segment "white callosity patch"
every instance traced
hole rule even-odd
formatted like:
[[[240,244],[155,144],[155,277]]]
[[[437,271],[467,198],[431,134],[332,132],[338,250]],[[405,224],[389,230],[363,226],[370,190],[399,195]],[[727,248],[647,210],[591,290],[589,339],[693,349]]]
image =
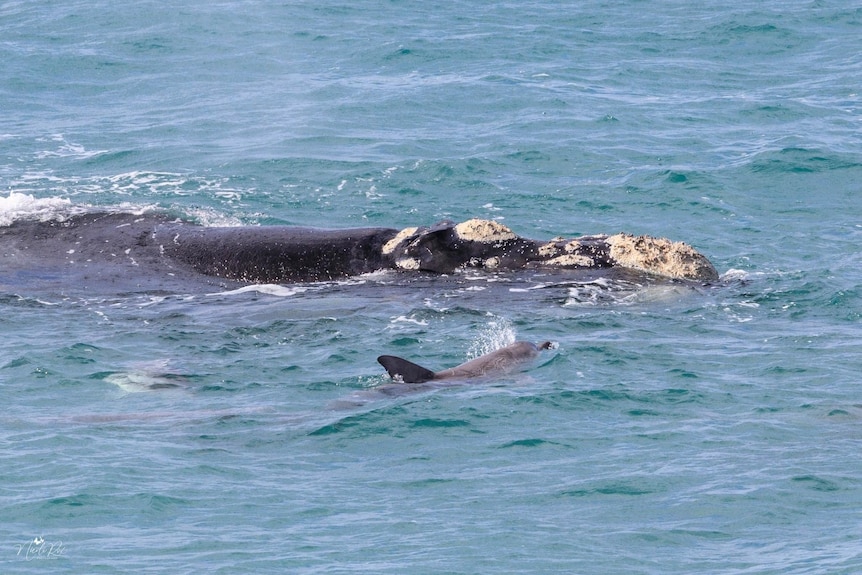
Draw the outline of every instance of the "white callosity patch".
[[[402,230],[394,237],[383,245],[382,252],[385,255],[391,255],[402,242],[416,234],[418,227],[410,227]]]
[[[466,241],[473,241],[487,243],[499,243],[518,239],[518,236],[507,227],[495,221],[474,218],[461,223],[455,226],[455,231],[459,238]]]
[[[520,238],[506,226],[495,221],[473,218],[455,226],[454,230],[459,240],[481,243],[499,248],[506,242],[511,242]],[[499,269],[502,264],[501,258],[497,256],[492,256],[485,259],[473,258],[470,263],[470,267],[482,267],[493,270]]]
[[[686,244],[665,239],[627,234],[582,236],[574,239],[557,238],[542,244],[520,237],[506,226],[496,221],[473,218],[452,227],[456,240],[475,247],[463,246],[468,257],[460,267],[482,267],[493,270],[509,265],[509,256],[517,262],[533,261],[549,268],[590,268],[618,266],[669,277],[706,281],[717,279],[717,273],[708,259]],[[385,244],[382,250],[383,254],[395,258],[395,267],[405,270],[418,270],[422,266],[414,253],[407,257],[405,252],[418,247],[423,237],[422,228],[405,228]],[[451,249],[463,249],[456,242]]]
[[[637,236],[622,233],[608,237],[607,242],[610,247],[610,256],[619,266],[635,269],[669,277],[706,280],[718,279],[718,275],[711,263],[701,254],[684,242],[673,242],[665,238],[656,238],[648,236]]]
[[[580,241],[574,239],[565,243],[561,246],[559,244],[566,240],[558,239],[543,245],[538,248],[538,253],[541,258],[544,258],[545,265],[556,267],[592,267],[596,266],[595,260],[582,252],[583,247]]]
[[[420,261],[415,258],[402,258],[395,261],[396,265],[399,269],[408,270],[419,270],[421,265]]]
[[[391,239],[382,246],[382,254],[388,256],[392,256],[401,245],[408,240],[414,238],[419,229],[418,227],[410,227],[401,230]],[[413,271],[420,269],[421,262],[416,258],[408,257],[400,257],[395,260],[395,266],[399,269]]]
[[[575,254],[565,254],[545,260],[544,264],[554,267],[573,267],[580,268],[587,267],[587,268],[595,266],[595,261],[588,256]]]
[[[490,257],[482,262],[484,267],[488,269],[499,269],[501,262],[499,257]]]

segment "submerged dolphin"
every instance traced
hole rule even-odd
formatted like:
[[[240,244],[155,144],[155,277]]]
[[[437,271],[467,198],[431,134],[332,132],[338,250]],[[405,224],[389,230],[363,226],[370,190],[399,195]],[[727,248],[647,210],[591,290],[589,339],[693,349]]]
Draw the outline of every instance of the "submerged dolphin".
[[[531,342],[519,341],[510,345],[474,359],[455,367],[436,372],[423,367],[397,356],[385,355],[378,356],[377,360],[386,370],[393,379],[398,379],[406,383],[421,383],[433,380],[458,379],[470,379],[509,371],[518,365],[533,359],[538,355],[541,350],[549,349],[552,344],[546,341],[538,345]]]

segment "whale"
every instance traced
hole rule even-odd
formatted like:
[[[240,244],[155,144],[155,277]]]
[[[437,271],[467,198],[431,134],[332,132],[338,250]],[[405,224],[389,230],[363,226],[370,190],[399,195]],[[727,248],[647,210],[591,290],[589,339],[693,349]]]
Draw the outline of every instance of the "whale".
[[[537,344],[526,341],[517,341],[512,344],[476,358],[454,367],[436,372],[400,357],[391,355],[381,355],[377,359],[393,380],[408,384],[413,384],[444,380],[466,380],[504,374],[512,371],[521,365],[536,358],[542,350],[550,349],[552,344],[548,341]]]
[[[21,219],[0,227],[0,287],[24,284],[83,287],[112,286],[121,291],[182,291],[192,283],[230,287],[253,284],[279,284],[331,281],[383,270],[411,273],[445,275],[470,270],[500,271],[519,270],[597,270],[618,268],[667,278],[709,283],[718,280],[718,273],[706,257],[686,243],[624,233],[538,240],[522,237],[498,221],[474,219],[458,223],[446,220],[430,226],[405,228],[371,227],[336,229],[271,225],[219,227],[205,226],[159,211],[140,213],[86,211],[44,221]]]

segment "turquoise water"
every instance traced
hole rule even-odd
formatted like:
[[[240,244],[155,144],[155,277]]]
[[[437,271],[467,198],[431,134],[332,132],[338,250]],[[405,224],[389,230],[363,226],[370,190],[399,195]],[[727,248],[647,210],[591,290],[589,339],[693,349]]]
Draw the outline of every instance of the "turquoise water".
[[[724,278],[717,286],[583,281],[527,292],[487,275],[400,281],[384,274],[337,283],[207,292],[113,293],[109,287],[32,290],[0,275],[0,375],[6,408],[0,416],[0,564],[4,573],[759,573],[857,573],[862,567],[860,430],[862,178],[862,8],[850,2],[773,2],[696,5],[682,2],[433,4],[406,3],[115,3],[87,2],[0,4],[0,222],[60,216],[81,209],[166,209],[208,225],[295,224],[333,227],[429,225],[441,219],[492,218],[531,238],[625,231],[685,240],[710,258]],[[531,369],[496,379],[409,394],[388,394],[376,355],[394,352],[436,369],[452,365],[516,338],[557,343]]]

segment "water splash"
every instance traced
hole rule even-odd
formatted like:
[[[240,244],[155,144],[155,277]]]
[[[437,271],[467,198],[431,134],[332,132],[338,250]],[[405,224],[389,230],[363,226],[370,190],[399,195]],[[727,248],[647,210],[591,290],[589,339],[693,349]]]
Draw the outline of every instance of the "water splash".
[[[516,342],[516,331],[510,320],[503,318],[494,318],[487,325],[478,335],[469,346],[467,355],[469,359],[475,358],[486,354]]]

